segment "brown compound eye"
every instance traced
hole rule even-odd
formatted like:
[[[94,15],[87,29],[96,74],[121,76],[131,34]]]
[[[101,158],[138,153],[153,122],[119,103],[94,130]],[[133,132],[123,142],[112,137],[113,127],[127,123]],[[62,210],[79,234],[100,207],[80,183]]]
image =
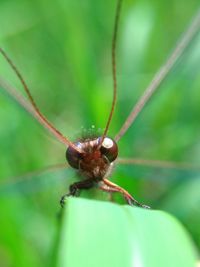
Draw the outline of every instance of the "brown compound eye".
[[[118,154],[118,147],[116,142],[112,139],[108,137],[105,137],[102,144],[100,148],[101,153],[107,157],[110,162],[112,162],[117,158]],[[99,142],[101,141],[101,137],[99,137]]]
[[[82,154],[80,153],[72,147],[69,146],[66,152],[66,157],[67,161],[71,167],[76,168],[74,169],[79,169],[79,162],[81,158]],[[78,142],[74,144],[79,148],[82,148],[81,144],[82,143]]]

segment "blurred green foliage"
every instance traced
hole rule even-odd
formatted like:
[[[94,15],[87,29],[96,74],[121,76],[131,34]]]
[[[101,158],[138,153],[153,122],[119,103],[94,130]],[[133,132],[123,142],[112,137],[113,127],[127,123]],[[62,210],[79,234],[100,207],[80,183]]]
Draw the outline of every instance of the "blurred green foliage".
[[[63,209],[61,229],[58,230],[59,236],[57,246],[57,251],[53,266],[64,267],[64,266],[71,267],[94,267],[108,266],[119,267],[136,267],[140,266],[155,267],[174,267],[178,266],[185,267],[192,267],[196,266],[197,258],[196,251],[189,237],[180,224],[176,219],[163,211],[137,208],[125,205],[114,205],[108,202],[100,202],[75,198],[70,198],[66,204],[65,209]],[[81,217],[81,227],[77,222]]]
[[[112,98],[111,51],[111,42],[116,1],[112,0],[108,2],[87,0],[83,1],[62,0],[58,1],[50,1],[0,0],[0,45],[6,50],[25,78],[41,111],[67,136],[73,140],[81,133],[82,129],[88,129],[93,125],[100,129],[104,129]],[[12,266],[12,261],[17,266],[45,266],[52,252],[58,220],[56,215],[59,211],[59,197],[68,190],[69,183],[77,177],[72,170],[56,171],[39,175],[17,183],[12,183],[9,178],[16,177],[28,172],[56,163],[65,162],[65,148],[55,140],[14,102],[1,93],[0,98],[0,146],[1,150],[0,163],[0,176],[1,180],[0,195],[1,210],[0,221],[1,225],[0,236],[0,255],[2,266]],[[199,125],[200,111],[200,36],[198,35],[176,65],[172,72],[126,134],[119,143],[120,156],[191,162],[198,164],[200,155]],[[193,0],[189,2],[177,0],[162,1],[134,0],[136,1],[125,0],[121,16],[117,48],[118,71],[118,100],[113,120],[109,132],[109,136],[115,136],[128,114],[130,110],[161,65],[165,60],[199,7],[199,0]],[[111,179],[128,190],[139,200],[157,209],[162,209],[176,216],[187,228],[196,244],[200,248],[200,214],[199,210],[200,198],[200,172],[161,169],[138,166],[117,166]],[[0,58],[0,75],[20,89],[21,85],[5,61]],[[106,199],[106,194],[92,190],[87,197]]]

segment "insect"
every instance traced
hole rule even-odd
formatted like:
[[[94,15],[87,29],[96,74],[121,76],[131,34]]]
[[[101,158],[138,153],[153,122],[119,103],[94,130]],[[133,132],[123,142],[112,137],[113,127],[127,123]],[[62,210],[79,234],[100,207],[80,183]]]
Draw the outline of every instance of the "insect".
[[[130,195],[127,191],[108,180],[113,167],[113,165],[118,155],[118,150],[117,143],[132,124],[149,99],[175,63],[194,36],[199,28],[199,17],[196,18],[178,44],[171,56],[156,75],[149,87],[145,91],[131,112],[121,129],[115,137],[114,139],[107,136],[108,131],[112,117],[113,117],[116,100],[117,81],[116,72],[116,58],[115,60],[117,33],[120,11],[122,1],[118,1],[115,22],[114,32],[112,46],[113,89],[113,100],[111,109],[103,135],[77,140],[74,143],[65,137],[48,121],[40,111],[35,102],[23,78],[18,70],[6,54],[4,50],[0,50],[2,54],[16,73],[24,88],[30,101],[31,105],[30,105],[23,96],[19,95],[18,92],[3,80],[0,81],[1,86],[25,108],[30,113],[44,126],[62,143],[67,146],[66,157],[69,164],[75,169],[79,171],[82,179],[81,181],[73,184],[70,187],[69,193],[61,198],[61,205],[64,204],[66,197],[70,196],[74,196],[82,189],[88,189],[96,185],[101,189],[110,193],[117,192],[121,193],[129,205],[134,204],[145,208],[149,207],[140,203]]]

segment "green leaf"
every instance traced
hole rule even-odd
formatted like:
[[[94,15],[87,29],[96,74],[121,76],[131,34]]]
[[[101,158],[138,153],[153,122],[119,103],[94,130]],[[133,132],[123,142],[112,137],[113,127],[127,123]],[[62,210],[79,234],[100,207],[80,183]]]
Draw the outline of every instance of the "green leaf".
[[[180,223],[173,217],[165,212],[152,210],[147,210],[135,207],[123,206],[111,203],[81,199],[70,199],[66,202],[66,206],[64,212],[57,245],[57,261],[56,266],[61,267],[80,267],[93,267],[104,266],[127,267],[134,266],[138,267],[142,266],[146,267],[170,267],[172,266],[191,267],[195,266],[196,258],[196,251],[187,233]]]

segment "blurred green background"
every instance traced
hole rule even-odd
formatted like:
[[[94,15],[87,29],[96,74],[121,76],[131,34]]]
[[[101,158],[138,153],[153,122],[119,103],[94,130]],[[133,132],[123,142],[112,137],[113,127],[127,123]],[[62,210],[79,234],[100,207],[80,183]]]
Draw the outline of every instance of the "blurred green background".
[[[111,42],[116,1],[105,2],[88,0],[82,1],[63,0],[51,1],[0,0],[0,46],[4,48],[22,73],[26,80],[37,103],[41,110],[59,130],[72,140],[76,139],[84,129],[89,129],[93,124],[98,129],[104,129],[112,99],[111,50]],[[65,147],[54,139],[25,112],[1,91],[0,96],[0,147],[1,151],[0,162],[0,201],[1,205],[0,256],[3,266],[10,266],[13,261],[18,266],[45,266],[52,252],[58,220],[60,196],[66,192],[70,183],[76,179],[74,170],[58,170],[22,179],[16,177],[52,164],[65,162]],[[119,143],[120,156],[153,159],[191,162],[200,165],[200,39],[198,35],[176,65],[174,69],[132,126]],[[176,0],[162,1],[134,0],[136,1],[124,0],[122,11],[117,48],[118,74],[118,101],[109,132],[111,137],[117,133],[132,107],[172,49],[199,7],[199,0],[184,1]],[[173,170],[140,166],[122,166],[118,165],[114,171],[111,180],[126,188],[140,201],[157,209],[162,209],[174,215],[186,226],[197,246],[200,247],[200,214],[199,210],[200,200],[200,171]],[[21,85],[2,57],[0,57],[0,75],[20,89]],[[107,195],[93,190],[85,196],[107,200]],[[125,203],[120,198],[119,203]]]

